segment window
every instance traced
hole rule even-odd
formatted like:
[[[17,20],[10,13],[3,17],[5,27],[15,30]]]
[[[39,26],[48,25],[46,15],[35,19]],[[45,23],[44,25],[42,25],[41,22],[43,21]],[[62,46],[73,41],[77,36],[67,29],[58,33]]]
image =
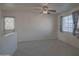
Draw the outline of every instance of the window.
[[[73,22],[72,15],[68,15],[70,16],[66,16],[62,17],[62,31],[65,32],[73,32]]]
[[[15,28],[14,23],[14,17],[10,17],[6,16],[8,17],[4,17],[4,25],[5,23],[4,28],[5,32],[10,32],[14,31]]]

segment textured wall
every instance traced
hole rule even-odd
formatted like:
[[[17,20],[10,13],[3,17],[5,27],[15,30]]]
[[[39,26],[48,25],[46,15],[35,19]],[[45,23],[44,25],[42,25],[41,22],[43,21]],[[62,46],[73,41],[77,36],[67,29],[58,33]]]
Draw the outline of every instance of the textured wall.
[[[38,12],[36,13],[28,11],[4,11],[3,14],[3,16],[14,16],[15,18],[16,23],[15,26],[16,24],[16,29],[17,33],[18,41],[25,41],[34,40],[47,39],[56,39],[57,37],[57,15],[53,15],[51,14],[47,15],[43,15]]]

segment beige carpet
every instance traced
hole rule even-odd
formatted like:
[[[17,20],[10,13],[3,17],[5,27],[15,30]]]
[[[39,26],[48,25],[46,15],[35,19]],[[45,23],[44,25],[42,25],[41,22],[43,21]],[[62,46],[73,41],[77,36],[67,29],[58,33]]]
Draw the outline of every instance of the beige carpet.
[[[79,56],[79,49],[70,45],[58,40],[52,39],[53,40],[48,39],[50,40],[37,40],[33,41],[19,42],[18,44],[18,48],[16,52],[15,51],[14,56]]]

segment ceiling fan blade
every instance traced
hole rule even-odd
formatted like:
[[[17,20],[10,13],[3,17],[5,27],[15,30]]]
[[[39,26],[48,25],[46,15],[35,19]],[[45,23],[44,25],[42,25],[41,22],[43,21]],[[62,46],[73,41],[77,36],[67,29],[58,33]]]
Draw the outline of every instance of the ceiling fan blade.
[[[47,10],[50,12],[56,12],[56,10]]]
[[[36,9],[38,8],[34,9],[31,10],[42,10],[40,9]]]
[[[49,11],[47,14],[51,14]]]

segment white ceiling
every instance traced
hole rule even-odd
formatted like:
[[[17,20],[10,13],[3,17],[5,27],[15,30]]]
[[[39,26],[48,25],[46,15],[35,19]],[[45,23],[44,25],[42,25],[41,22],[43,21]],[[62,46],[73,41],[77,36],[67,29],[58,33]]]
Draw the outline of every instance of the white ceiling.
[[[39,11],[40,10],[42,5],[40,4],[42,3],[0,3],[0,8],[2,8],[4,10],[27,10],[34,11],[32,10]],[[74,8],[79,6],[79,3],[49,3],[48,5],[49,9],[52,9],[58,11],[55,13],[60,13]]]

